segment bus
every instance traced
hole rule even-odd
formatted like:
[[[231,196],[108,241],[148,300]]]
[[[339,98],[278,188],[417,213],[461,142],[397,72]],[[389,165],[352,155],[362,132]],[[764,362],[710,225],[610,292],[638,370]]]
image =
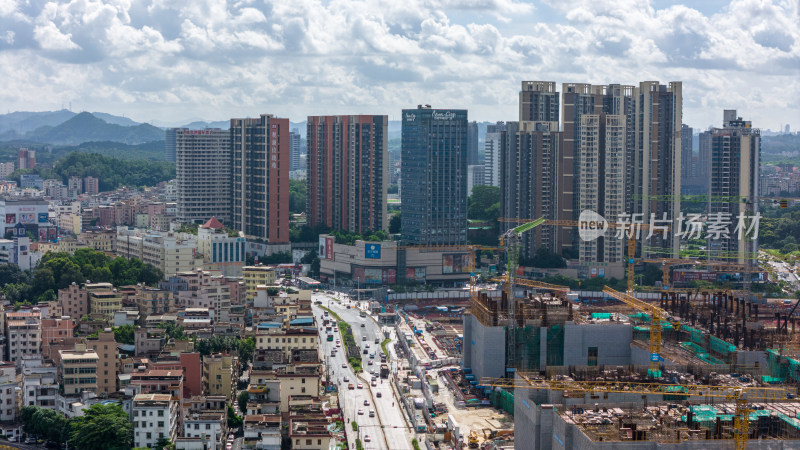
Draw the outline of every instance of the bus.
[[[333,341],[334,339],[334,335],[332,334],[328,334],[327,337],[327,341]]]
[[[366,312],[362,310],[362,312],[361,310],[359,314],[360,316],[361,317],[366,317]]]

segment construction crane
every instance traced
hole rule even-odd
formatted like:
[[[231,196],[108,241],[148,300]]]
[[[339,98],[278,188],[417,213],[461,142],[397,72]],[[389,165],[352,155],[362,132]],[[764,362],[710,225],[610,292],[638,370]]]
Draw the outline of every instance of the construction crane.
[[[749,426],[750,402],[786,401],[795,399],[797,392],[791,388],[696,385],[668,384],[616,381],[594,381],[548,380],[536,379],[529,374],[517,372],[518,378],[481,378],[479,385],[510,389],[541,389],[557,391],[573,391],[589,393],[612,393],[654,395],[680,395],[689,397],[704,397],[721,398],[735,403],[734,426],[735,450],[746,450],[749,437]]]
[[[519,241],[523,233],[545,222],[545,218],[543,217],[538,219],[524,223],[503,233],[500,238],[500,245],[505,248],[507,256],[507,277],[506,282],[507,296],[509,304],[508,346],[511,350],[507,357],[507,362],[509,367],[515,367],[516,359],[515,348],[516,350],[516,298],[514,297],[516,272],[518,264],[518,259]]]
[[[650,314],[651,318],[650,323],[649,351],[650,353],[650,368],[647,374],[652,377],[656,377],[660,376],[659,362],[662,360],[661,355],[661,331],[662,319],[670,319],[670,314],[661,308],[638,299],[631,295],[619,292],[605,285],[603,292],[620,301],[636,309]],[[679,321],[670,321],[676,330],[680,327]]]
[[[569,292],[571,289],[567,286],[558,285],[537,281],[520,278],[516,278],[515,281],[516,284],[536,289],[565,292]],[[507,283],[509,279],[500,277],[496,277],[489,280],[498,283]]]
[[[632,293],[634,289],[634,276],[635,254],[636,242],[639,237],[639,233],[650,229],[650,225],[646,224],[618,222],[606,222],[609,229],[621,229],[622,233],[627,231],[627,253],[628,257],[627,272],[627,288],[628,292]],[[526,222],[522,225],[510,231],[516,230],[525,227],[524,231],[542,225],[572,227],[581,227],[582,221],[566,220],[550,220],[543,217],[531,222]],[[498,221],[505,222],[523,222],[529,219],[501,218]],[[669,226],[664,230],[657,230],[665,233],[669,231]]]

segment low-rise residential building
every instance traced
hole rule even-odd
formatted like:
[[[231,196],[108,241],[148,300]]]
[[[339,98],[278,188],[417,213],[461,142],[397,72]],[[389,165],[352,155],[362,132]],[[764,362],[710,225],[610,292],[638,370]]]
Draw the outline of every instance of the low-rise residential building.
[[[5,361],[0,361],[0,422],[7,422],[14,421],[17,416],[17,390],[19,386],[16,376],[16,364]]]
[[[230,355],[215,354],[203,357],[203,382],[206,395],[224,395],[226,398],[233,399],[235,376],[234,372],[238,372],[237,365],[237,359]]]
[[[245,285],[246,293],[245,295],[248,302],[254,298],[258,285],[266,285],[270,286],[275,284],[277,280],[277,273],[275,269],[268,266],[260,265],[255,266],[247,266],[243,267],[243,277]]]
[[[50,365],[43,365],[41,359],[38,359],[38,364],[32,367],[28,365],[23,365],[22,372],[22,400],[22,406],[36,406],[41,408],[56,409],[56,399],[59,390],[58,375],[58,371],[57,367]]]
[[[104,316],[111,320],[116,312],[122,309],[122,295],[114,289],[109,290],[93,290],[88,292],[90,314],[94,314]]]
[[[162,270],[165,280],[177,273],[193,270],[198,264],[195,258],[196,240],[187,238],[181,233],[147,231],[125,227],[117,227],[116,253],[127,258],[135,257]]]
[[[249,448],[258,448],[268,450],[279,450],[281,447],[281,416],[278,414],[260,414],[256,415],[247,415],[243,418],[244,440],[244,444]]]
[[[63,316],[59,318],[45,318],[41,320],[42,336],[42,353],[43,357],[53,360],[53,356],[50,350],[51,344],[59,344],[76,338],[74,336],[74,320],[68,316]]]
[[[88,292],[74,282],[66,288],[58,290],[58,305],[61,309],[61,315],[69,317],[76,320],[81,318],[89,313],[89,307]]]
[[[28,311],[6,312],[6,339],[8,346],[7,358],[10,362],[15,363],[24,356],[36,355],[40,355],[41,343],[41,313],[38,307]]]
[[[87,346],[94,350],[98,356],[97,377],[97,394],[109,394],[117,391],[117,364],[118,354],[117,343],[115,339],[114,332],[110,328],[98,333],[98,337],[87,339]]]
[[[142,447],[153,448],[160,439],[168,439],[173,442],[178,435],[179,417],[179,403],[168,394],[139,394],[134,397],[132,411],[134,442],[134,447]]]
[[[61,383],[65,395],[77,395],[84,391],[97,392],[97,369],[99,358],[96,352],[88,350],[86,344],[76,344],[74,350],[59,350],[59,368]]]
[[[264,332],[259,331],[256,337],[255,344],[257,350],[279,350],[283,351],[287,358],[291,355],[292,350],[299,349],[317,349],[319,345],[317,332],[315,328],[292,328],[284,330],[276,330],[272,329]]]
[[[226,411],[204,411],[190,413],[183,420],[183,437],[198,438],[202,440],[205,449],[213,450],[222,449],[225,444],[227,417]]]

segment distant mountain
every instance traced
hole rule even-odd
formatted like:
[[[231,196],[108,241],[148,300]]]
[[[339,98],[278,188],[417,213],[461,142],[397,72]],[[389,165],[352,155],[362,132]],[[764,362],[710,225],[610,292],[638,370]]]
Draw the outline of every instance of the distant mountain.
[[[38,128],[45,126],[56,126],[75,116],[74,112],[65,109],[59,111],[29,112],[19,111],[0,115],[0,140],[10,140],[23,138],[25,134]]]
[[[83,112],[56,126],[44,126],[26,134],[25,139],[55,145],[74,145],[91,141],[109,141],[133,144],[162,140],[164,139],[164,130],[148,124],[142,124],[134,126],[125,126],[109,123],[87,112]]]
[[[213,121],[209,122],[205,121],[194,121],[192,122],[175,128],[186,128],[194,130],[202,129],[207,128],[211,128],[230,129],[230,121]]]
[[[128,118],[100,112],[93,112],[92,115],[96,117],[101,119],[110,124],[114,124],[124,126],[136,126],[141,124]]]

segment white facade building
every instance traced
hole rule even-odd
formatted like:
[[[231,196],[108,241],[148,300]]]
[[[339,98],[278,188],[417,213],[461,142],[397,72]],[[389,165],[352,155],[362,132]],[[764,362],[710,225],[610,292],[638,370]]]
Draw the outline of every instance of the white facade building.
[[[154,447],[159,440],[165,438],[174,441],[178,433],[178,414],[179,406],[177,400],[173,400],[171,394],[139,394],[134,397],[132,411],[134,442],[134,447]]]

